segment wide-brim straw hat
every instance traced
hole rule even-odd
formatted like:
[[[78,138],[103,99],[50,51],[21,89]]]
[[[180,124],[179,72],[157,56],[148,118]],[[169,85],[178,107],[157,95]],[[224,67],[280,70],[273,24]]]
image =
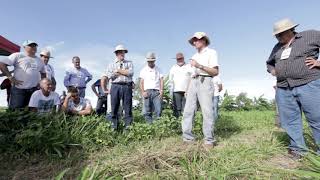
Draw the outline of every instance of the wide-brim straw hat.
[[[114,54],[115,53],[118,51],[125,51],[123,52],[128,53],[128,50],[122,45],[117,45],[115,48]]]
[[[289,30],[298,26],[299,24],[294,23],[294,22],[287,18],[286,18],[284,19],[283,19],[274,23],[273,30],[273,34],[274,36],[285,31]]]
[[[208,36],[207,36],[205,32],[198,32],[194,33],[194,35],[189,39],[189,43],[193,46],[195,45],[193,43],[195,39],[200,39],[204,38],[206,41],[208,46],[210,44],[210,40]]]

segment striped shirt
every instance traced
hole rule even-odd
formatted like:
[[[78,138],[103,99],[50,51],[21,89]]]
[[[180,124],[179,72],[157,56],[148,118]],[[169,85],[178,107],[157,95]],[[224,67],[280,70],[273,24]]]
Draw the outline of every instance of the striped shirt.
[[[294,87],[303,85],[320,78],[320,68],[314,68],[310,69],[306,65],[305,61],[307,57],[312,57],[317,60],[319,55],[320,39],[320,31],[313,30],[309,30],[294,34],[296,35],[290,46],[288,46],[292,48],[289,57],[286,59],[281,59],[282,53],[285,49],[280,43],[276,44],[272,51],[270,56],[266,63],[268,72],[271,72],[271,70],[275,69],[277,80],[277,87]]]
[[[105,76],[109,78],[112,82],[113,83],[127,83],[132,82],[133,72],[133,66],[132,61],[127,60],[119,61],[116,59],[113,63],[109,64],[106,73],[102,76]],[[128,70],[129,70],[129,72],[128,76],[121,75],[117,76],[114,72],[119,69]]]

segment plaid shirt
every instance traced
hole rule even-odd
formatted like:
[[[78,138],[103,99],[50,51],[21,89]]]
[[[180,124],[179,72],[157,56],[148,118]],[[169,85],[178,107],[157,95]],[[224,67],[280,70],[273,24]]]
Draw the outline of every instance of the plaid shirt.
[[[121,61],[118,61],[117,58],[113,63],[109,64],[106,73],[103,75],[109,78],[112,82],[113,83],[127,83],[132,82],[133,72],[133,66],[132,61],[125,60]],[[119,69],[128,70],[129,70],[129,72],[128,76],[120,75],[121,76],[116,76],[114,72]]]
[[[303,85],[320,78],[320,68],[316,68],[310,69],[306,65],[305,61],[307,57],[312,57],[317,60],[319,55],[320,41],[320,31],[310,30],[308,31],[304,31],[296,34],[294,39],[290,46],[292,49],[290,54],[287,59],[281,59],[281,55],[284,49],[280,43],[276,44],[272,51],[270,56],[266,63],[267,65],[268,72],[271,72],[271,70],[275,69],[277,78],[277,87],[294,87]]]

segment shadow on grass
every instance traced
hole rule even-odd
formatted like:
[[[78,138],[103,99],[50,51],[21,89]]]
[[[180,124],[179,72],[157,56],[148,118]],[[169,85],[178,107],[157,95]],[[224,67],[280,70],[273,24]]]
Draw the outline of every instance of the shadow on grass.
[[[236,134],[239,134],[242,130],[242,128],[238,125],[233,116],[225,115],[221,115],[216,122],[215,127],[215,134],[220,137],[224,139],[227,139]]]

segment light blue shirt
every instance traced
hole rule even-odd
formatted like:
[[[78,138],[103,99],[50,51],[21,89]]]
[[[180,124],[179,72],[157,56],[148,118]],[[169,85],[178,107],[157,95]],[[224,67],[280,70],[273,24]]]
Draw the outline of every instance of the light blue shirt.
[[[84,68],[81,67],[79,70],[75,68],[70,68],[72,69],[67,70],[64,78],[64,83],[65,87],[73,86],[74,87],[85,88],[87,83],[92,79],[92,75]]]

